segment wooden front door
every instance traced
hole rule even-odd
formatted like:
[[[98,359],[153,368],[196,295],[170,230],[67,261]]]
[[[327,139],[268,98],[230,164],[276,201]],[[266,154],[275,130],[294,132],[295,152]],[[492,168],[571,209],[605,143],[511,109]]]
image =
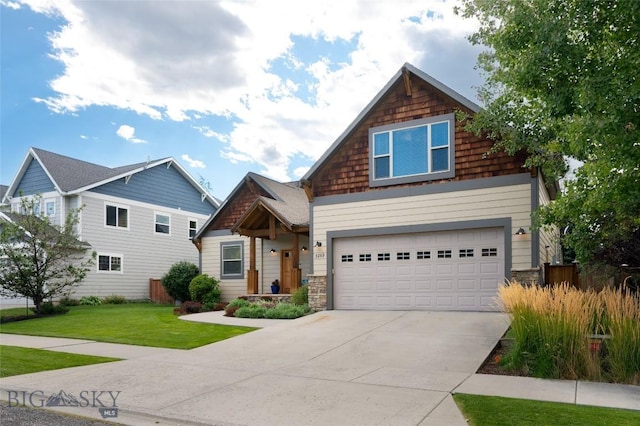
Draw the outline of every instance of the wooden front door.
[[[280,293],[286,294],[290,294],[291,292],[293,277],[292,270],[293,272],[293,261],[292,250],[281,250],[281,289]]]

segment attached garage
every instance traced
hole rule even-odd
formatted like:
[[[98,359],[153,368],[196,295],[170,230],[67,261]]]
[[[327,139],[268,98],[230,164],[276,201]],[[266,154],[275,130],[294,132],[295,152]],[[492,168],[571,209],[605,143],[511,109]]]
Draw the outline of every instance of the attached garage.
[[[498,285],[505,279],[505,233],[503,228],[481,228],[408,234],[336,238],[333,242],[333,300],[335,309],[414,310],[498,310],[495,299]]]

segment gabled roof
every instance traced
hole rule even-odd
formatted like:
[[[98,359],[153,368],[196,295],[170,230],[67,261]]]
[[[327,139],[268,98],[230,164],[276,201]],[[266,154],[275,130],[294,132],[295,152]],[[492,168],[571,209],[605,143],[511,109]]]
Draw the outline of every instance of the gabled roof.
[[[219,201],[209,194],[199,183],[195,181],[185,169],[171,157],[112,168],[84,161],[33,147],[30,148],[6,194],[9,195],[14,193],[18,184],[32,161],[36,161],[40,164],[60,195],[70,195],[82,192],[134,174],[156,166],[169,163],[202,194],[203,199],[208,199],[216,208],[220,205]]]
[[[405,74],[409,72],[441,92],[450,97],[473,112],[481,111],[481,107],[465,97],[434,78],[410,64],[406,62],[400,69],[346,129],[314,164],[301,179],[303,181],[309,180],[318,169],[344,141],[351,134],[376,106],[387,93],[398,81],[403,80]]]
[[[301,227],[309,226],[309,204],[304,190],[300,187],[298,182],[282,183],[254,173],[250,172],[239,183],[225,200],[217,211],[209,217],[205,224],[201,227],[193,238],[193,240],[199,240],[213,221],[238,194],[244,183],[248,181],[252,181],[265,191],[270,196],[258,196],[254,202],[247,210],[243,216],[238,222],[240,222],[259,207],[264,208],[280,220],[285,225],[290,228],[297,226]]]

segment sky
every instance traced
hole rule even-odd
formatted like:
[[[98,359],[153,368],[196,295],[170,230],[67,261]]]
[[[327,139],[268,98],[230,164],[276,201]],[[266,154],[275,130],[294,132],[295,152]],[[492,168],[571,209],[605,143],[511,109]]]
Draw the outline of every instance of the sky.
[[[478,28],[477,23],[453,13],[458,1],[434,0],[314,0],[167,1],[151,0],[0,0],[0,183],[9,186],[31,146],[110,167],[114,167],[173,156],[196,180],[206,183],[215,197],[225,199],[247,172],[255,172],[283,182],[299,179],[339,136],[407,61],[476,103],[482,76],[475,66],[481,47],[472,45],[466,38]]]

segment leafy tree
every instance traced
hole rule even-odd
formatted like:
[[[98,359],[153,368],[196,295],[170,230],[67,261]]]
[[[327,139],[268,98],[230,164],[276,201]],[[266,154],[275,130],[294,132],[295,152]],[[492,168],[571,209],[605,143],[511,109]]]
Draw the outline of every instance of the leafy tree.
[[[612,247],[609,253],[619,252],[640,229],[640,9],[640,0],[504,0],[500,1],[464,0],[458,13],[479,19],[480,29],[470,37],[471,43],[484,45],[489,48],[478,57],[478,65],[486,74],[486,84],[478,91],[485,108],[474,117],[468,128],[478,134],[485,134],[497,141],[494,150],[504,150],[509,153],[527,152],[527,166],[541,168],[549,181],[561,178],[567,171],[567,158],[573,158],[584,164],[565,183],[565,188],[556,201],[540,209],[536,217],[538,225],[568,226],[571,231],[564,240],[581,262],[602,261],[620,265],[622,258],[601,255],[602,247]],[[626,260],[640,266],[640,257]]]
[[[1,221],[0,244],[0,261],[2,265],[0,272],[0,293],[5,296],[14,296],[18,295],[31,298],[34,304],[36,313],[41,313],[44,302],[67,294],[82,282],[94,261],[95,253],[87,257],[88,245],[80,241],[75,231],[80,209],[72,209],[67,215],[64,226],[52,225],[45,215],[37,215],[35,207],[40,205],[42,198],[38,195],[30,199],[22,197],[21,210],[27,214],[17,214],[7,213],[11,220]]]
[[[162,282],[163,286],[169,295],[176,300],[184,302],[190,299],[189,285],[194,278],[199,275],[199,271],[198,266],[190,262],[185,261],[181,261],[172,265],[170,269],[162,278]]]

